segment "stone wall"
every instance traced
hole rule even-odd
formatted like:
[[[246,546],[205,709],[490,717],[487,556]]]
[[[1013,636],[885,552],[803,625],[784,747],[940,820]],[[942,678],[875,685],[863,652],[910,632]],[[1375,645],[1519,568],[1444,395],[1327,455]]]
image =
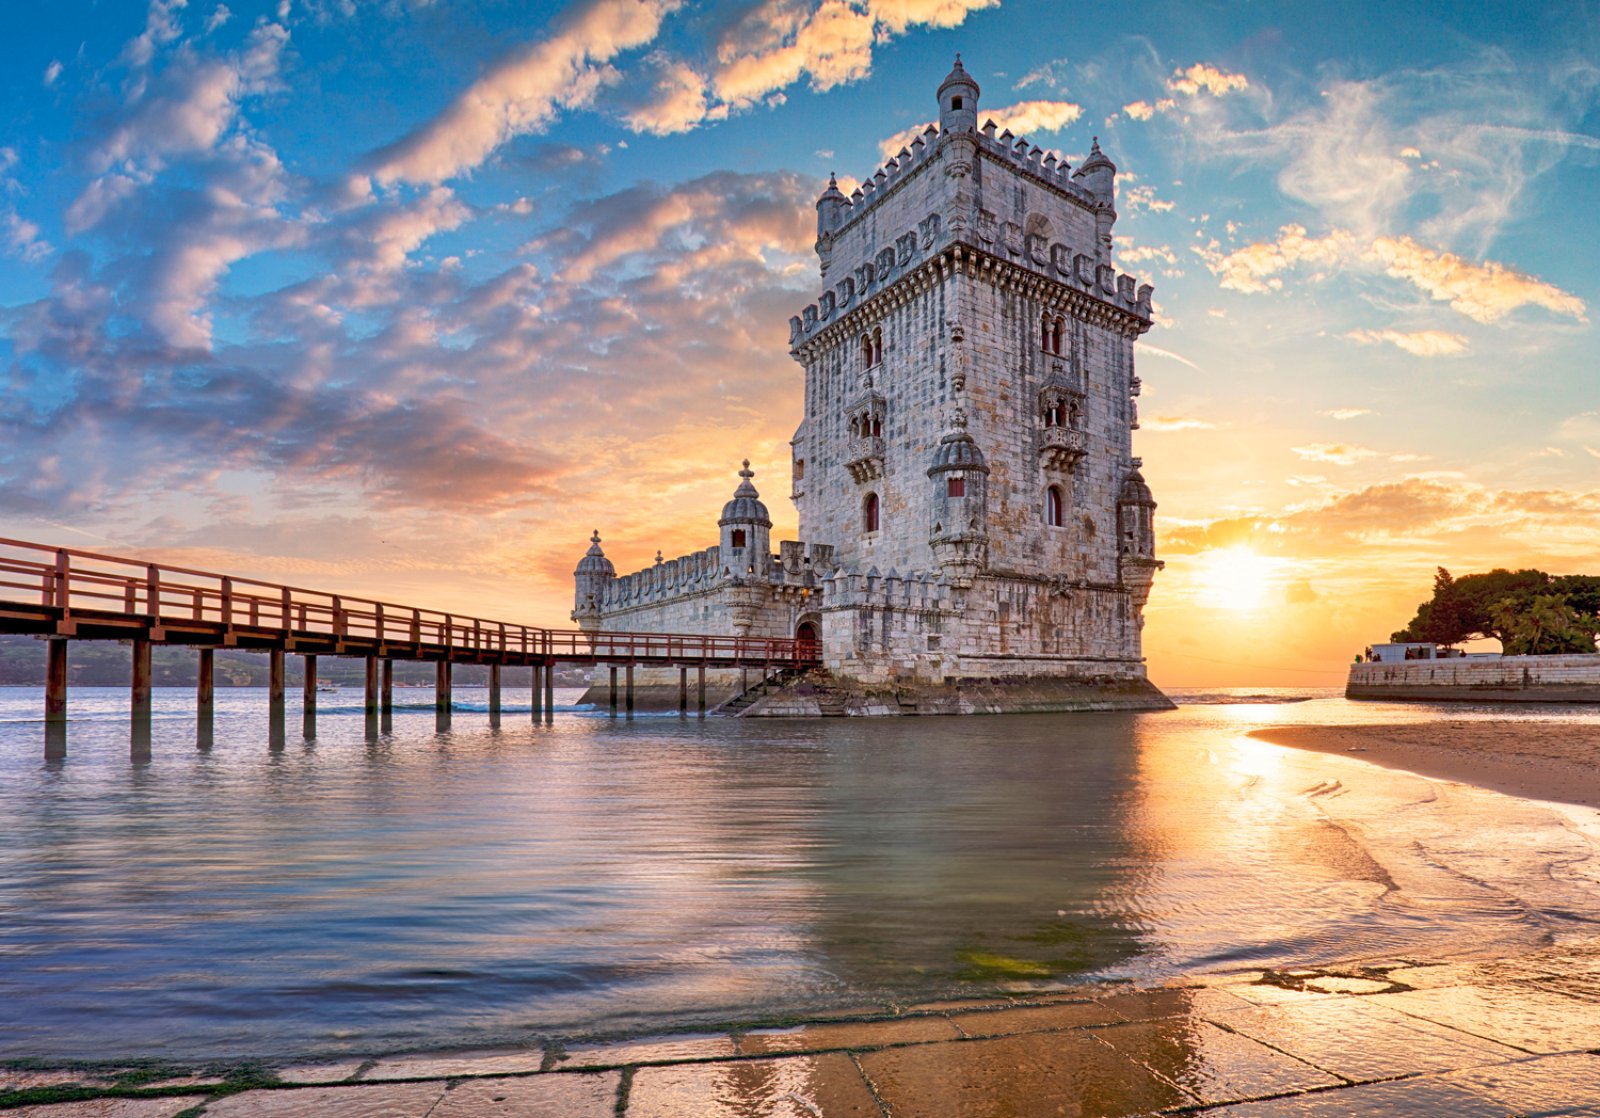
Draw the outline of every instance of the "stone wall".
[[[1600,655],[1476,657],[1392,663],[1364,663],[1351,665],[1345,694],[1352,699],[1425,699],[1445,701],[1577,701],[1600,702]]]

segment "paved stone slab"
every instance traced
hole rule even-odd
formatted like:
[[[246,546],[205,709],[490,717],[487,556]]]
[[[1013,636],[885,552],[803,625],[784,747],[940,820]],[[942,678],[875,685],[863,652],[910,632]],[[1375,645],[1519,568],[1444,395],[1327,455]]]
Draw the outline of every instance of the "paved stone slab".
[[[1506,1109],[1459,1086],[1434,1080],[1421,1078],[1358,1086],[1301,1096],[1228,1106],[1204,1112],[1206,1118],[1508,1118]]]
[[[1127,1019],[1111,1007],[1093,1001],[1063,1003],[1047,1006],[953,1015],[951,1019],[967,1036],[988,1037],[1074,1028],[1090,1025],[1118,1023]]]
[[[802,1026],[788,1029],[754,1030],[743,1035],[738,1041],[740,1053],[747,1054],[877,1048],[888,1045],[958,1039],[962,1035],[948,1018],[935,1015],[869,1022],[841,1023]]]
[[[7,1118],[169,1118],[204,1101],[205,1095],[156,1099],[103,1099],[80,1102],[21,1107],[3,1112]]]
[[[503,1074],[539,1071],[544,1057],[543,1050],[522,1048],[450,1053],[428,1053],[386,1058],[361,1075],[362,1082],[400,1079],[426,1079]]]
[[[728,1058],[737,1054],[733,1038],[725,1034],[705,1034],[647,1040],[571,1046],[558,1064],[561,1068],[611,1066],[649,1063],[661,1063]]]
[[[77,1070],[53,1070],[49,1069],[27,1070],[0,1069],[0,1091],[16,1091],[36,1088],[75,1085],[100,1087],[110,1081],[105,1076],[93,1075]]]
[[[1589,1049],[1600,1045],[1600,1005],[1522,985],[1507,985],[1494,987],[1466,986],[1381,995],[1367,1000],[1428,1020],[1442,1023],[1472,1034],[1540,1054]]]
[[[626,1113],[629,1118],[860,1118],[881,1118],[882,1112],[854,1063],[843,1052],[747,1061],[642,1069],[634,1077]]]
[[[1086,1033],[1046,1033],[891,1049],[861,1055],[861,1066],[893,1115],[920,1118],[996,1118],[1002,1116],[1072,1115],[1076,1118],[1113,1118],[1196,1101]]]
[[[1099,1004],[1125,1020],[1138,1021],[1189,1014],[1194,991],[1182,988],[1130,992],[1096,999]]]
[[[459,1082],[448,1090],[427,1118],[613,1118],[621,1072],[600,1072],[596,1073],[552,1074],[506,1079],[478,1079]]]
[[[1092,1030],[1092,1035],[1124,1055],[1208,1103],[1225,1102],[1341,1085],[1342,1081],[1299,1060],[1206,1022],[1177,1018],[1134,1023]]]
[[[1572,1114],[1574,1108],[1600,1109],[1600,1058],[1590,1053],[1547,1057],[1461,1072],[1441,1077],[1445,1081],[1460,1085],[1504,1106],[1520,1115]]]
[[[205,1108],[206,1118],[232,1118],[237,1115],[252,1118],[406,1118],[425,1118],[445,1094],[445,1082],[382,1084],[249,1091],[214,1101]]]
[[[340,1082],[351,1078],[363,1066],[364,1060],[352,1059],[344,1061],[298,1064],[273,1069],[278,1078],[285,1083],[306,1084],[326,1084]]]
[[[1346,996],[1315,1004],[1258,1008],[1219,1016],[1214,1019],[1228,1028],[1297,1057],[1325,1071],[1353,1081],[1374,1080],[1422,1072],[1450,1070],[1518,1058],[1519,1051],[1416,1018],[1410,1018],[1375,1003],[1378,998]]]

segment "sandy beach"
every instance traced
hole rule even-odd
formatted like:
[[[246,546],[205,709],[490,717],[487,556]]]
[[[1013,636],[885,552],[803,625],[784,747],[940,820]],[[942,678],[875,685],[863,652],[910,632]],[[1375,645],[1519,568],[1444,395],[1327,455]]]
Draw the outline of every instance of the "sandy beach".
[[[1354,755],[1382,766],[1410,771],[1423,776],[1466,783],[1526,798],[1600,807],[1600,726],[1592,724],[1443,720],[1422,724],[1380,724],[1280,727],[1252,731],[1250,736],[1273,743],[1320,752]]]

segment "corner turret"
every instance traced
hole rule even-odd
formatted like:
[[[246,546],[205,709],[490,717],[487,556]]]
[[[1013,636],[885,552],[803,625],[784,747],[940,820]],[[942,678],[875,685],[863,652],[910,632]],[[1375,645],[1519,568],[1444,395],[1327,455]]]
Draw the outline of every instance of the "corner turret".
[[[952,70],[938,88],[937,94],[940,107],[939,130],[944,134],[955,132],[975,132],[977,125],[977,109],[980,90],[978,85],[964,69],[958,52]]]
[[[591,546],[575,568],[575,606],[570,618],[584,630],[592,632],[598,630],[602,613],[602,604],[607,584],[615,578],[615,568],[601,548],[599,532],[595,530],[591,538]]]
[[[937,447],[927,473],[932,482],[930,546],[951,584],[962,589],[970,587],[979,572],[986,568],[988,555],[987,484],[990,469],[981,450],[967,431],[964,413],[958,407],[952,417],[950,426]]]
[[[771,561],[770,535],[771,523],[768,511],[751,481],[754,475],[747,458],[739,475],[742,479],[731,500],[724,506],[718,525],[721,530],[720,553],[726,574],[734,578],[757,577],[766,579]]]
[[[1135,608],[1141,610],[1148,598],[1155,573],[1164,567],[1164,563],[1155,558],[1153,514],[1157,506],[1149,488],[1138,468],[1139,460],[1133,459],[1133,468],[1124,480],[1120,490],[1117,509],[1119,564],[1122,583],[1129,589]]]
[[[840,226],[849,207],[849,201],[839,188],[834,174],[830,173],[828,185],[816,202],[817,216],[817,229],[819,240],[836,231]]]

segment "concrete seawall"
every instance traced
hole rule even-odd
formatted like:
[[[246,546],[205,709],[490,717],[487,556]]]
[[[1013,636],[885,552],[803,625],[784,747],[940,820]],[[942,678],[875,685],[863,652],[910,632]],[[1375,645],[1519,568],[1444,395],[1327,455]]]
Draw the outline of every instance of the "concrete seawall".
[[[1415,699],[1434,701],[1554,702],[1600,702],[1600,654],[1494,657],[1352,664],[1346,691],[1346,698],[1376,700]]]

